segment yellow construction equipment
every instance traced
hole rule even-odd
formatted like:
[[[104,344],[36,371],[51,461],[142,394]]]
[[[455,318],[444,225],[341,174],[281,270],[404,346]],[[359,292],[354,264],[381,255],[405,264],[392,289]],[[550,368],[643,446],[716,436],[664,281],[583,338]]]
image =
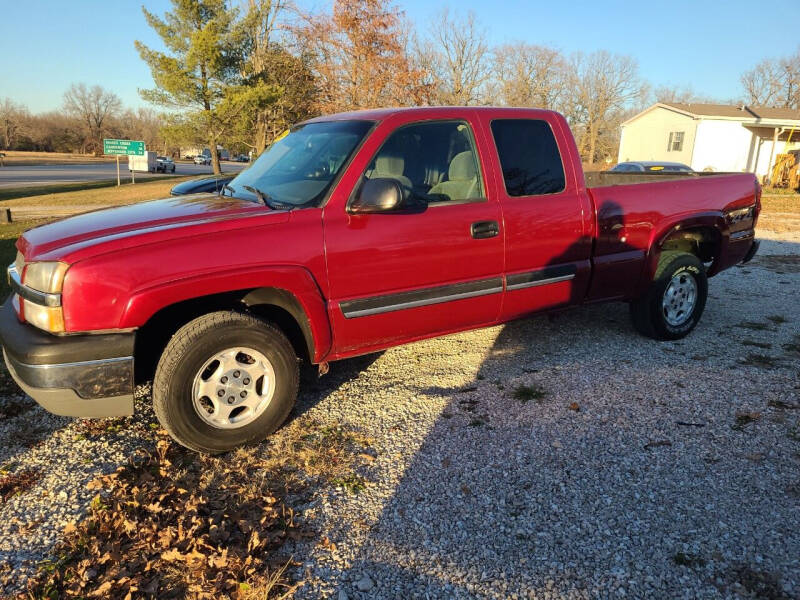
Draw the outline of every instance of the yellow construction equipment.
[[[800,189],[800,150],[796,150],[783,154],[777,154],[771,176],[771,184],[775,187],[785,187],[793,189]]]

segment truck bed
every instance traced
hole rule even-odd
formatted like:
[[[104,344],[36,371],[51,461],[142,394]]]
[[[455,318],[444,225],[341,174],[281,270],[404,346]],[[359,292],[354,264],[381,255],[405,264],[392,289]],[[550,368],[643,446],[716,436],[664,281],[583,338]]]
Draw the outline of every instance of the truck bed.
[[[691,179],[732,175],[742,175],[742,173],[711,172],[678,173],[674,172],[666,173],[653,172],[647,173],[599,171],[589,171],[584,173],[584,175],[587,187],[591,188],[644,183],[652,183],[661,181]]]
[[[593,262],[594,272],[588,300],[607,298],[609,294],[631,299],[641,293],[642,282],[649,281],[648,262],[652,256],[651,249],[658,246],[660,241],[677,227],[716,227],[722,232],[730,227],[725,221],[727,212],[750,206],[757,206],[757,184],[753,173],[732,173],[674,174],[664,175],[616,173],[585,173],[587,189],[595,209],[595,236]],[[750,245],[750,238],[743,238],[741,243],[730,248],[725,238],[725,253],[711,271],[711,275],[741,260]],[[752,230],[755,225],[754,219],[736,224],[734,230]],[[757,207],[753,215],[757,218]]]

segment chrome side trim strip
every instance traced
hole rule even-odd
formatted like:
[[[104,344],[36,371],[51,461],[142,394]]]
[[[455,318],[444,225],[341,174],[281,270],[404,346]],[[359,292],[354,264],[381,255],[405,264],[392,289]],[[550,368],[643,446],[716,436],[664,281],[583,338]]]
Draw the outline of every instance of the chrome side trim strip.
[[[423,289],[342,302],[338,303],[346,319],[354,318],[379,314],[413,308],[503,292],[503,281],[501,277]]]
[[[12,290],[22,298],[39,305],[50,307],[57,307],[61,306],[61,294],[57,294],[41,292],[24,285],[21,282],[20,276],[15,266],[10,265],[7,271],[9,284]]]
[[[507,291],[512,291],[556,283],[571,280],[576,276],[577,270],[577,264],[563,264],[561,265],[549,266],[533,271],[511,274],[506,277],[506,287]]]
[[[520,283],[507,285],[507,290],[511,291],[556,283],[558,282],[571,280],[575,277],[575,273],[567,275],[560,276]]]
[[[350,318],[385,313],[410,308],[437,304],[456,300],[469,298],[501,292],[502,287],[488,289],[462,293],[439,297],[426,300],[421,300],[401,303],[368,309],[350,311],[344,314],[346,318]]]
[[[25,368],[32,369],[48,369],[66,367],[66,368],[73,367],[91,366],[126,361],[132,361],[134,356],[124,356],[126,357],[121,357],[102,359],[74,362],[65,363],[43,364],[39,365],[33,364],[24,364]]]

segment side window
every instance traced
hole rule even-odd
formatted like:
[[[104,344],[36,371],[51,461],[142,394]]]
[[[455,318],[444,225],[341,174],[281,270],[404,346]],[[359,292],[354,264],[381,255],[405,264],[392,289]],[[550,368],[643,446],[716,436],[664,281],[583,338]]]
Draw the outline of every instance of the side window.
[[[491,127],[498,153],[505,182],[506,191],[511,196],[525,196],[557,193],[565,190],[565,175],[559,149],[551,128],[546,121],[526,119],[502,119],[492,121]]]
[[[467,124],[461,121],[434,121],[403,126],[389,136],[373,159],[365,173],[366,178],[392,178],[399,182],[407,196],[419,198],[431,203],[466,200],[478,200],[484,197],[479,165],[472,132]]]

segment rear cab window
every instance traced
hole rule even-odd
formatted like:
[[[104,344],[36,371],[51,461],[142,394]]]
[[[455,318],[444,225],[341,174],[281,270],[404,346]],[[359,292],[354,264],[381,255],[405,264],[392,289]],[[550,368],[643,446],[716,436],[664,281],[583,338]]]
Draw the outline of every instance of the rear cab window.
[[[496,119],[491,122],[491,129],[499,157],[507,194],[513,197],[552,194],[564,191],[566,182],[564,168],[558,145],[549,123],[540,119]]]

